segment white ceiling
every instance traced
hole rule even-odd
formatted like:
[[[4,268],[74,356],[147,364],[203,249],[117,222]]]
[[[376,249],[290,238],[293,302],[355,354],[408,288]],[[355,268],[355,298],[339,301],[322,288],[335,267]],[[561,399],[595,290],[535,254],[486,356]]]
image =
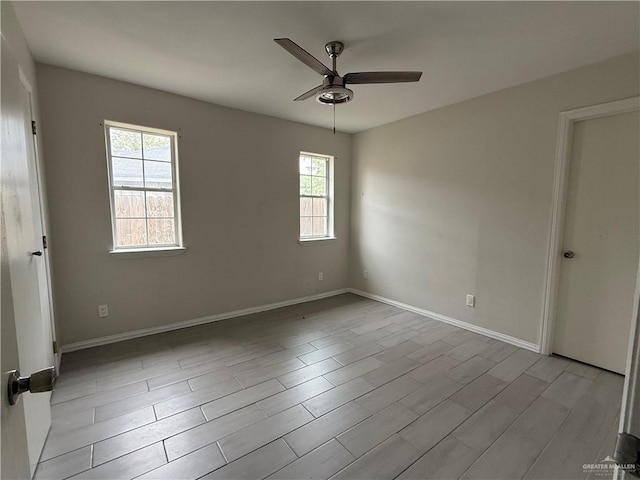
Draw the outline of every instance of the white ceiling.
[[[38,61],[139,84],[243,110],[326,127],[333,125],[332,108],[309,100],[294,103],[291,99],[321,83],[321,76],[310,70],[271,40],[282,36],[292,39],[325,63],[329,63],[323,48],[328,40],[342,40],[347,47],[337,63],[340,73],[380,70],[423,70],[422,80],[417,84],[379,85],[354,85],[355,98],[351,103],[336,107],[337,129],[347,132],[356,132],[497,90],[639,49],[639,2],[344,2],[340,1],[322,2],[52,2],[14,2],[19,20],[34,55]]]

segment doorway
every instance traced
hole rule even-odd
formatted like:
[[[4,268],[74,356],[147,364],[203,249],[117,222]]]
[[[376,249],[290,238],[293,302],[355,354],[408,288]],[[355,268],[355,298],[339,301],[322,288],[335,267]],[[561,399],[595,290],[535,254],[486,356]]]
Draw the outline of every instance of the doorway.
[[[638,97],[563,113],[561,117],[550,254],[544,320],[541,345],[544,354],[556,353],[624,375],[626,368],[638,263],[640,203],[639,196],[639,104]]]

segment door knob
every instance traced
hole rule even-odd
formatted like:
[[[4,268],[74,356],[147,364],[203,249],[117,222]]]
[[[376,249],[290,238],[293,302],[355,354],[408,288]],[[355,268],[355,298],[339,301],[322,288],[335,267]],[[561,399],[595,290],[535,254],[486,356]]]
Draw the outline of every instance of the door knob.
[[[8,397],[10,405],[15,405],[20,395],[28,391],[32,393],[44,392],[53,390],[56,378],[55,367],[51,366],[35,373],[28,377],[21,377],[19,370],[14,370],[9,373],[8,384]]]
[[[42,256],[43,254],[42,250],[36,250],[38,251],[33,251],[32,254],[34,256]]]
[[[569,259],[574,258],[575,254],[573,251],[569,250],[564,252],[563,253],[563,257]]]

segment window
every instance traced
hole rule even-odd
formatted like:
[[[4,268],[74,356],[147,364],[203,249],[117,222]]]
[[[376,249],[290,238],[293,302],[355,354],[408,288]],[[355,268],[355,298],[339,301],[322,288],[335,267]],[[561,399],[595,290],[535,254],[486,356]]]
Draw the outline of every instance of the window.
[[[324,155],[301,152],[299,158],[300,215],[300,240],[307,240],[333,238],[334,234],[333,227],[333,157]]]
[[[113,251],[165,249],[173,247],[181,247],[181,234],[178,181],[177,154],[177,136],[174,132],[112,122],[105,122],[111,202],[113,238]]]

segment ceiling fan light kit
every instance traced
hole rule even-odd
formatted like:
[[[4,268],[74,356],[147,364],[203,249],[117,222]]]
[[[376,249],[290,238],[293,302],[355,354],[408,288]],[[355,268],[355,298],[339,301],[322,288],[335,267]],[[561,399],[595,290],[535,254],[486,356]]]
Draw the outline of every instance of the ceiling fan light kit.
[[[294,101],[300,101],[314,97],[318,103],[326,105],[335,105],[350,102],[354,97],[354,92],[346,86],[350,84],[365,84],[411,82],[418,82],[423,72],[408,71],[404,72],[365,72],[349,73],[341,77],[337,70],[337,59],[344,49],[344,43],[337,41],[332,41],[325,44],[325,49],[332,62],[332,70],[287,37],[273,40],[291,54],[318,73],[324,76],[323,83],[294,99]]]
[[[347,88],[343,87],[329,87],[324,89],[315,96],[317,102],[323,104],[327,105],[336,104],[340,104],[348,102],[353,99],[354,95],[353,91]]]
[[[337,76],[333,77],[329,76],[324,77],[323,84],[316,93],[315,96],[316,101],[322,104],[328,105],[335,104],[340,104],[348,102],[354,98],[354,93],[352,90],[345,87],[343,79]]]

